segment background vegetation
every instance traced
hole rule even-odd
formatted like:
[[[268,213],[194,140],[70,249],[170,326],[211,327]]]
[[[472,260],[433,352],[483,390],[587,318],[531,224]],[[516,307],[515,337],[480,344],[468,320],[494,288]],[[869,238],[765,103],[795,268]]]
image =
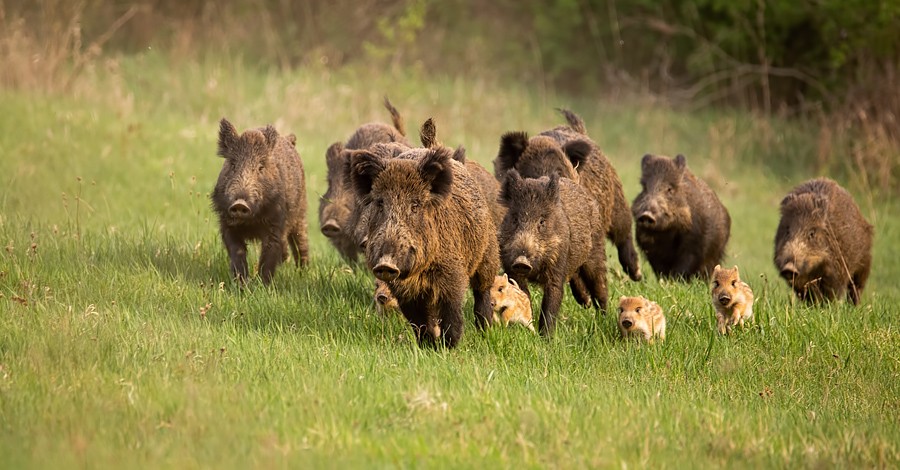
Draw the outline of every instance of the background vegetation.
[[[758,68],[749,84],[715,97],[732,79],[689,90],[729,64],[675,67],[675,58],[698,53],[681,34],[670,35],[670,82],[636,52],[615,57],[607,35],[613,18],[655,14],[672,25],[691,9],[715,11],[685,25],[712,35],[741,11],[764,11],[767,26],[774,3],[712,6],[700,1],[653,10],[636,2],[564,2],[540,10],[529,2],[333,2],[245,2],[222,7],[213,3],[21,2],[0,4],[0,74],[0,449],[4,467],[115,466],[183,467],[310,466],[422,467],[829,466],[897,467],[900,455],[900,330],[896,321],[900,296],[900,209],[896,201],[898,154],[890,121],[893,94],[884,94],[861,111],[846,106],[865,68],[858,56],[816,73],[813,61],[777,63],[775,49],[766,52],[773,66],[803,70],[827,89],[801,88],[803,100],[782,99],[770,73],[770,109],[763,104]],[[444,143],[466,145],[470,157],[490,168],[500,134],[514,128],[536,133],[561,122],[553,107],[569,107],[580,113],[622,177],[628,199],[638,194],[639,159],[645,152],[687,154],[689,166],[719,193],[735,221],[726,263],[737,264],[758,295],[753,326],[729,338],[717,338],[706,285],[627,281],[614,261],[610,262],[611,297],[640,293],[661,302],[669,318],[668,341],[653,348],[617,341],[614,318],[581,309],[567,296],[558,335],[547,341],[519,328],[475,332],[469,300],[465,338],[457,351],[419,351],[401,319],[375,317],[368,272],[343,264],[316,228],[316,198],[325,191],[324,150],[364,122],[389,118],[379,103],[387,93],[413,127],[433,115]],[[281,267],[272,287],[240,291],[232,284],[207,198],[222,162],[214,156],[217,120],[224,115],[242,129],[270,122],[283,132],[295,132],[307,172],[313,261],[310,270]],[[874,270],[861,306],[808,307],[795,301],[771,264],[780,197],[794,185],[818,174],[832,176],[848,187],[876,229]],[[581,43],[552,24],[597,24],[596,42]],[[590,55],[602,43],[612,60],[564,62],[558,51]],[[713,42],[756,68],[762,63],[718,37]],[[872,70],[891,70],[891,56],[870,55]],[[636,47],[657,48],[661,38],[650,36]],[[567,63],[599,68],[573,75]]]

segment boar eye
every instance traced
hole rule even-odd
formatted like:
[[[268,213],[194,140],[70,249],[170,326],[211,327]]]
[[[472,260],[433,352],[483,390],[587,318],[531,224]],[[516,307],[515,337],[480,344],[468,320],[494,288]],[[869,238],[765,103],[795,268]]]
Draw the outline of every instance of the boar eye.
[[[498,288],[498,292],[501,292],[502,293],[504,289],[504,287],[502,286]]]
[[[263,172],[263,171],[265,167],[263,164],[260,164],[258,167],[258,172]]]
[[[670,195],[675,193],[675,187],[673,186],[669,186],[667,189],[667,193],[670,194]]]
[[[816,230],[815,229],[811,229],[808,233],[808,238],[812,239],[815,238],[816,234]]]
[[[634,310],[636,311],[634,312],[639,314],[641,311],[641,307],[638,307]]]
[[[620,307],[618,310],[618,311],[620,314],[624,312],[624,308]]]
[[[417,212],[421,205],[421,202],[419,201],[413,201],[411,205],[411,208],[412,212]]]
[[[545,220],[542,216],[539,220],[539,224],[540,226],[544,226],[545,222]]]
[[[381,198],[379,198],[374,201],[378,209],[382,209],[384,206],[384,200]]]
[[[719,282],[717,281],[713,281],[713,286],[714,288],[718,288],[719,286]]]

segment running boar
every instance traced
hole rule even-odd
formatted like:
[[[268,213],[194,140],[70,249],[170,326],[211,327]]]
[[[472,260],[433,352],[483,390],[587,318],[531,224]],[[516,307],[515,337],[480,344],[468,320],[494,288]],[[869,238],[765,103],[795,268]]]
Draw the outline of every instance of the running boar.
[[[717,329],[720,334],[727,334],[731,332],[734,326],[738,325],[743,328],[745,321],[749,320],[753,314],[752,309],[754,298],[751,287],[740,279],[738,267],[730,269],[725,269],[716,264],[712,275],[713,279],[710,286],[712,300],[716,313]]]
[[[247,131],[239,135],[233,125],[223,117],[220,123],[218,153],[225,161],[211,196],[213,208],[218,214],[222,239],[229,254],[231,274],[243,284],[248,279],[247,240],[260,240],[262,246],[259,261],[259,274],[266,285],[271,281],[277,266],[287,259],[289,245],[297,265],[307,265],[309,257],[306,218],[306,203],[305,180],[302,162],[294,146],[295,138],[284,138],[271,126]]]
[[[870,272],[873,226],[864,219],[859,208],[846,190],[830,179],[818,178],[806,182],[794,188],[781,202],[781,219],[776,233],[774,262],[781,276],[787,281],[799,298],[811,302],[838,299],[845,295],[854,305],[858,304]]]
[[[534,330],[531,305],[529,296],[521,290],[515,280],[509,278],[506,273],[500,276],[496,276],[491,291],[491,305],[494,312],[494,321],[499,322],[506,327],[511,323],[524,325],[532,331]]]
[[[396,157],[379,154],[377,145],[373,150],[355,151],[351,157],[351,178],[356,195],[368,209],[366,256],[367,264],[377,278],[385,282],[397,300],[401,312],[411,325],[420,344],[444,344],[451,348],[456,346],[463,334],[464,324],[462,310],[467,285],[472,287],[476,324],[480,329],[490,325],[492,316],[489,291],[499,266],[496,232],[487,203],[476,183],[462,164],[452,159],[452,151],[445,147],[430,149],[412,149]]]
[[[657,336],[662,342],[666,338],[666,320],[660,305],[641,296],[635,297],[628,297],[622,296],[619,300],[619,310],[618,324],[622,339],[632,337],[651,343]]]
[[[525,132],[509,132],[502,136],[499,152],[494,164],[496,178],[502,182],[508,169],[516,168],[524,178],[536,178],[553,174],[568,178],[584,186],[597,203],[603,215],[603,219],[611,222],[602,230],[617,249],[619,262],[631,279],[637,281],[642,278],[638,257],[633,241],[631,213],[623,191],[621,181],[611,163],[592,140],[587,135],[583,120],[573,112],[566,110],[559,110],[567,120],[568,125],[555,127],[529,139]]]
[[[673,159],[648,154],[643,157],[641,163],[642,174],[641,179],[642,190],[633,203],[632,208],[636,223],[636,239],[657,276],[663,278],[688,279],[694,277],[709,278],[714,266],[721,262],[730,233],[731,220],[727,210],[707,184],[693,175],[686,165],[686,158],[679,154]]]
[[[349,185],[349,151],[368,148],[377,143],[397,143],[405,149],[409,147],[409,143],[406,139],[403,120],[396,108],[385,98],[384,105],[392,115],[393,127],[380,123],[367,123],[358,128],[344,145],[338,141],[329,147],[326,154],[328,190],[320,199],[319,211],[320,229],[343,257],[350,262],[355,262],[360,251],[359,242],[353,235],[355,222],[353,212],[356,203],[354,194]]]
[[[541,285],[544,292],[539,323],[541,334],[552,335],[564,290],[564,284],[579,275],[591,299],[575,297],[585,307],[588,300],[605,312],[607,300],[604,228],[609,219],[604,220],[595,202],[586,189],[554,173],[549,177],[523,179],[516,169],[508,171],[501,190],[501,200],[508,209],[500,230],[501,257],[504,269],[525,293],[529,292],[528,282],[533,281]]]

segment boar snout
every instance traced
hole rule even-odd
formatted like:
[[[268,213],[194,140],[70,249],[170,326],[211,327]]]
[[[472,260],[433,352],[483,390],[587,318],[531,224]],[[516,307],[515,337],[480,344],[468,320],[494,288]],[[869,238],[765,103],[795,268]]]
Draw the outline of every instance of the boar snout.
[[[250,216],[251,210],[249,204],[243,199],[239,199],[232,203],[228,210],[230,216],[241,218]]]
[[[783,278],[789,281],[792,281],[800,274],[794,262],[791,261],[786,263],[781,267],[780,274]]]
[[[732,299],[729,295],[725,294],[720,296],[719,297],[718,299],[720,304],[724,306],[728,306]]]
[[[638,224],[645,226],[653,226],[656,222],[656,218],[652,212],[648,211],[644,211],[638,215],[637,220]]]
[[[628,319],[625,319],[621,321],[621,324],[623,328],[628,329],[632,327],[633,326],[633,322],[632,321]]]
[[[532,265],[526,256],[523,255],[516,258],[512,266],[512,270],[515,274],[522,275],[528,275],[533,269]]]
[[[339,236],[341,233],[341,228],[339,224],[333,219],[329,219],[322,224],[321,230],[324,235],[329,238],[333,238]]]
[[[376,277],[381,280],[387,282],[397,279],[400,275],[400,271],[391,257],[387,256],[381,258],[373,269],[373,272]]]
[[[367,234],[366,236],[362,237],[364,238],[359,242],[359,246],[361,249],[365,249],[367,247],[369,238]]]
[[[380,305],[384,305],[388,302],[389,298],[386,294],[382,293],[378,293],[376,296],[376,300]]]

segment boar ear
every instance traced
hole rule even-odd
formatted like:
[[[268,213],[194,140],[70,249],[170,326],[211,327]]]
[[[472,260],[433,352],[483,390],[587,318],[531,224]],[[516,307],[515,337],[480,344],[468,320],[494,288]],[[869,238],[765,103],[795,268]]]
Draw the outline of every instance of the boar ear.
[[[287,141],[292,145],[290,146],[296,147],[296,144],[297,138],[295,134],[291,133],[286,136]]]
[[[716,271],[720,271],[721,269],[721,265],[717,264],[714,268],[714,272]]]
[[[619,297],[619,301],[620,303],[626,299],[626,296],[622,295]]]
[[[432,148],[437,145],[436,134],[436,128],[434,123],[433,118],[428,118],[422,125],[420,129],[420,140],[423,147],[428,148]]]
[[[508,280],[509,284],[513,286],[518,289],[519,287],[519,286],[515,280],[510,278],[508,278]]]
[[[367,195],[371,192],[374,180],[385,168],[384,161],[376,155],[366,150],[359,150],[350,153],[350,178],[352,185],[358,196],[363,197]]]
[[[222,157],[227,158],[231,150],[234,149],[239,139],[237,131],[233,125],[225,118],[222,118],[220,122],[219,138],[218,143],[218,151],[217,155]]]
[[[641,161],[641,165],[642,169],[646,168],[649,164],[652,159],[653,159],[653,155],[649,154],[645,154],[642,158]]]
[[[466,149],[462,146],[458,146],[454,151],[452,155],[452,159],[464,164],[466,160]]]
[[[519,191],[522,183],[522,179],[518,171],[514,168],[508,171],[501,185],[500,200],[507,203],[511,202]]]
[[[431,185],[431,193],[438,197],[444,197],[450,194],[453,178],[453,169],[450,163],[451,153],[449,149],[445,147],[441,147],[430,150],[419,163],[418,171],[423,180]]]
[[[548,197],[552,200],[556,200],[559,195],[559,182],[560,176],[556,173],[552,173],[554,174],[550,175],[546,190],[547,197]]]
[[[676,167],[680,170],[684,170],[686,167],[686,157],[682,154],[678,154],[674,159]]]
[[[580,171],[580,170],[589,157],[592,150],[592,147],[590,143],[584,140],[580,140],[571,141],[564,145],[563,149],[576,171]]]
[[[275,147],[279,139],[279,135],[276,129],[272,125],[267,125],[262,131],[265,141],[267,150],[271,153]]]
[[[813,197],[813,205],[815,211],[826,212],[828,208],[829,203],[828,196],[818,194]]]
[[[341,166],[344,160],[343,156],[343,143],[339,142],[335,142],[326,150],[326,161],[328,172],[336,174],[342,170]]]
[[[514,168],[519,159],[524,152],[528,145],[528,137],[526,132],[508,132],[502,136],[499,151],[495,163],[495,170],[499,175],[512,168]]]

